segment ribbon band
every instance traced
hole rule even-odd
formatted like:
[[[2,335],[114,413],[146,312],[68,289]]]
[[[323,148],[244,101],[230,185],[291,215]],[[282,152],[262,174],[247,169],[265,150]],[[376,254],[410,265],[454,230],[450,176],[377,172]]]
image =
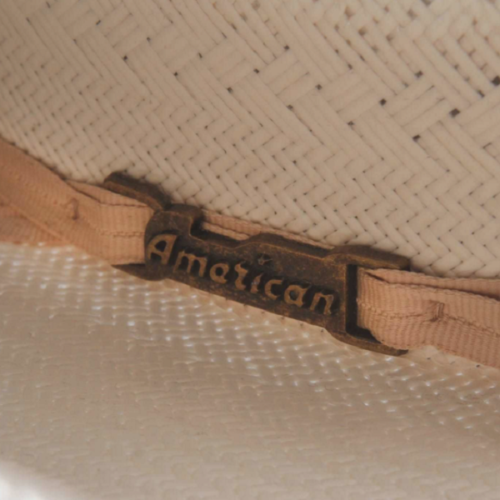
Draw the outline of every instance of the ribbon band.
[[[154,211],[147,204],[102,188],[78,182],[66,182],[49,169],[17,148],[0,139],[0,240],[21,243],[71,244],[114,265],[144,262],[144,240],[145,228]],[[410,272],[385,270],[363,270],[359,273],[358,292],[358,325],[368,329],[381,343],[397,349],[411,349],[429,345],[483,364],[500,368],[500,279],[465,279],[437,278]],[[329,248],[306,239],[226,216],[204,211],[204,228],[240,240],[262,232],[282,234],[294,240]]]

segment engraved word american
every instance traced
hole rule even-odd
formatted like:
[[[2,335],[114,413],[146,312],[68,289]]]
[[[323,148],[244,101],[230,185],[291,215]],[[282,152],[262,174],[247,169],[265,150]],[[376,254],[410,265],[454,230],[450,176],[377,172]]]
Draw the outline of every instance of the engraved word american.
[[[332,290],[315,290],[311,284],[293,282],[281,276],[277,276],[264,272],[252,266],[250,262],[242,261],[232,264],[231,262],[214,260],[210,255],[204,255],[182,248],[177,245],[178,236],[174,234],[159,234],[151,239],[147,246],[147,261],[159,262],[164,266],[171,266],[174,272],[181,272],[193,275],[220,285],[226,285],[242,292],[248,292],[252,294],[260,294],[273,301],[282,301],[286,304],[301,308],[306,308],[313,312],[318,312],[324,315],[332,314],[336,299],[336,293]],[[259,255],[256,260],[263,265],[271,263],[273,259],[266,255]]]

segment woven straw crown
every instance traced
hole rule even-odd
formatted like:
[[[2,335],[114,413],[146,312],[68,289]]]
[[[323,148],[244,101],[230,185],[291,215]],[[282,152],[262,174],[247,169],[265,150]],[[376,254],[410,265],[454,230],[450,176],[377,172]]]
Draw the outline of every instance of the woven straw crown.
[[[494,276],[500,272],[500,227],[496,218],[500,188],[500,87],[500,12],[497,2],[471,0],[257,1],[186,2],[89,0],[84,2],[8,0],[0,4],[0,74],[2,97],[0,104],[0,134],[73,179],[100,182],[112,171],[120,170],[162,185],[175,199],[296,233],[331,244],[355,243],[372,245],[411,257],[416,268],[441,275]]]

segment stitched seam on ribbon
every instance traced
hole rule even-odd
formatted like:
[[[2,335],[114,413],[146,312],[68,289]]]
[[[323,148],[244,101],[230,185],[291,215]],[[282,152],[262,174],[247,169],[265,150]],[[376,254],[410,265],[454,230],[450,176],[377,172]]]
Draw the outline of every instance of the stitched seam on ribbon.
[[[76,191],[81,195],[93,200],[106,207],[117,207],[130,208],[134,209],[135,208],[143,210],[152,210],[140,202],[137,201],[132,198],[129,198],[132,203],[118,203],[108,202],[100,200],[97,196],[93,196],[92,194],[85,191],[81,183],[74,181],[69,181],[68,184]],[[91,185],[89,183],[88,187],[93,188],[100,189],[104,189],[97,186]],[[106,192],[110,194],[114,194],[110,191]]]
[[[83,213],[79,213],[77,219],[83,222],[98,234],[115,238],[131,238],[144,235],[144,231],[113,231],[106,229],[104,229],[95,224]],[[78,204],[80,203],[76,197],[73,197],[69,200],[64,202],[48,197],[46,193],[37,191],[37,196],[49,204],[55,205],[63,209],[69,221],[74,220],[71,214],[71,203],[74,199]],[[149,217],[150,208],[122,205],[121,206],[134,211],[146,212]],[[91,200],[91,202],[106,207],[114,208],[114,206],[100,202],[80,192],[78,196],[85,196]],[[26,214],[22,209],[16,207],[17,210],[24,215],[27,219],[32,220],[31,216]],[[7,197],[0,195],[0,196],[6,204],[10,204],[9,200]],[[17,177],[17,179],[22,181],[23,177]]]
[[[451,320],[459,323],[472,329],[491,334],[494,338],[500,338],[500,334],[498,331],[486,326],[479,325],[459,316],[455,316],[441,311],[440,317],[436,319],[432,318],[428,319],[423,319],[422,323],[432,323],[437,324],[445,320]],[[365,303],[358,301],[365,309],[369,310],[371,314],[381,317],[385,319],[403,320],[411,318],[424,318],[430,314],[430,311],[419,313],[408,314],[398,313],[391,313]]]
[[[73,187],[70,188],[78,193],[77,197],[73,197],[70,193],[63,193],[71,199],[63,201],[56,198],[50,198],[45,191],[41,191],[33,179],[16,171],[12,174],[12,178],[20,183],[34,193],[36,197],[40,198],[50,204],[58,206],[67,212],[68,218],[72,219],[69,206],[74,199],[79,204],[78,196],[82,196],[89,199],[92,203],[96,203],[101,206],[114,208],[117,207],[122,207],[133,210],[145,211],[149,217],[150,209],[144,206],[128,205],[116,205],[99,201],[83,192],[79,191]],[[114,231],[101,228],[92,222],[83,214],[79,214],[78,219],[84,221],[89,227],[93,229],[99,234],[107,236],[129,238],[143,235],[145,231]],[[46,167],[59,183],[60,182],[66,185],[60,189],[66,190],[69,186],[56,174]],[[4,196],[3,199],[6,204],[10,205],[9,199]],[[26,215],[27,219],[31,217]]]
[[[489,302],[493,304],[500,304],[497,299],[475,292],[470,292],[458,290],[451,290],[444,288],[435,288],[431,286],[423,285],[401,284],[389,282],[380,277],[374,276],[369,272],[365,272],[364,275],[369,280],[373,280],[383,284],[383,286],[396,290],[406,291],[411,290],[417,292],[417,293],[423,291],[453,298],[468,298]]]
[[[456,283],[464,283],[468,285],[472,283],[479,283],[485,279],[492,283],[496,283],[500,284],[500,279],[492,278],[477,278],[451,277],[443,278],[434,276],[424,275],[420,275],[425,279],[426,283],[437,285],[441,284],[443,280],[448,280],[452,281]],[[398,284],[391,281],[388,281],[381,277],[377,275],[377,272],[386,272],[386,270],[370,270],[366,269],[368,270],[363,270],[364,273],[375,279],[377,279],[389,284]],[[390,270],[390,272],[393,277],[402,276],[406,276],[407,271],[397,270]],[[401,283],[402,286],[407,286],[403,283]]]
[[[376,314],[382,316],[389,318],[400,318],[423,317],[429,315],[429,311],[418,312],[414,313],[404,313],[390,312],[386,310],[381,309],[361,299],[357,300],[358,305],[364,309]]]
[[[84,223],[96,233],[102,236],[121,239],[124,238],[133,238],[144,235],[144,231],[136,230],[138,231],[113,231],[106,229],[104,229],[93,223],[84,213],[80,212],[75,220],[72,215],[69,213],[71,209],[68,208],[72,199],[70,202],[62,203],[58,203],[58,206],[64,209],[67,216],[66,222],[69,223],[76,220],[81,221]],[[32,220],[31,216],[25,214],[22,209],[18,209],[27,219]],[[93,203],[99,203],[98,201],[92,200]],[[126,207],[135,209],[135,207],[130,207],[126,206]],[[78,201],[75,197],[74,200]]]

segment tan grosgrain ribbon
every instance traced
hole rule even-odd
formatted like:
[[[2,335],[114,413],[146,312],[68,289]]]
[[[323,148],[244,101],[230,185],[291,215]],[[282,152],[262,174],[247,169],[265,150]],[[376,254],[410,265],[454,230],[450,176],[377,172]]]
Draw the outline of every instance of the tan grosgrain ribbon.
[[[42,164],[0,139],[0,240],[22,243],[72,244],[113,264],[139,263],[144,261],[144,230],[154,210],[144,204],[95,186],[77,182],[66,182]],[[415,273],[380,269],[373,271],[360,271],[358,297],[360,326],[367,328],[385,345],[402,349],[413,349],[427,344],[489,366],[500,367],[500,279],[461,279],[437,278]],[[240,239],[261,232],[278,232],[261,226],[205,211],[205,228]],[[295,239],[304,239],[287,235]]]

